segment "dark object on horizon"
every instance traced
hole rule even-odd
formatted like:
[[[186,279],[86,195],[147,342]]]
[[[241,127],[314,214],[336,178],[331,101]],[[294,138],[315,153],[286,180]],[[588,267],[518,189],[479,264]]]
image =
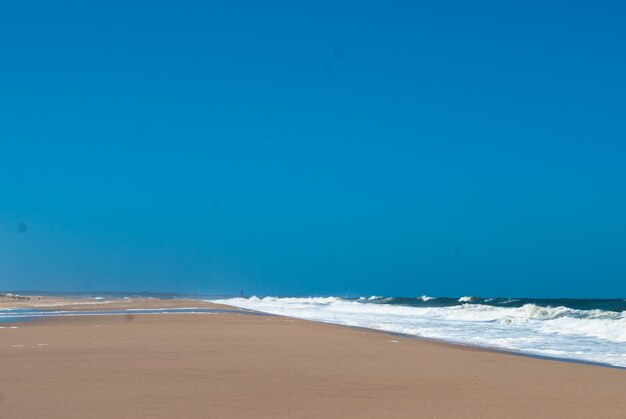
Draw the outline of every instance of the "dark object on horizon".
[[[28,225],[22,222],[23,223],[19,223],[17,227],[17,231],[20,233],[26,233],[28,230]]]
[[[243,298],[244,297],[244,293],[243,290],[240,290],[240,297]]]

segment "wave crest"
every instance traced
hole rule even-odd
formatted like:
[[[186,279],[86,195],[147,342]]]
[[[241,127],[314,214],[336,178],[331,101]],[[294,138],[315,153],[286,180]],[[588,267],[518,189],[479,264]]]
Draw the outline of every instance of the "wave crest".
[[[217,300],[213,302],[298,318],[353,326],[368,327],[387,331],[475,345],[500,348],[542,355],[552,355],[562,352],[564,357],[626,366],[626,312],[598,310],[579,310],[562,306],[546,307],[529,303],[519,307],[506,307],[472,303],[466,300],[461,304],[442,306],[417,306],[390,304],[391,299],[384,298],[349,300],[333,297],[286,298],[272,297],[252,297]],[[429,296],[422,296],[419,300],[428,301]]]

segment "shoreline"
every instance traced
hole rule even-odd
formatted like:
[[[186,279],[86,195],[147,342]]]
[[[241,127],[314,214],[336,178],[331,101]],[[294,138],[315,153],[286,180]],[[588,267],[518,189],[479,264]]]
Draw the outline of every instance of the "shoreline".
[[[626,407],[623,391],[626,386],[626,375],[620,369],[543,359],[398,335],[382,331],[311,321],[237,309],[225,313],[160,315],[76,315],[44,318],[16,323],[17,329],[0,330],[0,367],[9,379],[0,381],[0,415],[10,418],[103,418],[127,416],[164,418],[179,417],[201,418],[206,416],[225,417],[468,417],[622,417]],[[173,308],[193,305],[208,308],[231,308],[200,301],[138,299],[99,304],[71,304],[76,311],[99,311],[105,308]],[[40,305],[71,308],[58,300],[44,300]]]
[[[344,324],[305,319],[249,309],[243,309],[236,306],[227,306],[265,315],[283,317],[301,321],[305,321],[320,324],[332,325],[344,327],[351,329],[382,333],[387,335],[400,337],[450,346],[468,350],[478,350],[499,353],[536,359],[592,366],[622,370],[626,370],[626,367],[619,366],[606,363],[582,360],[573,358],[564,358],[553,356],[541,355],[517,351],[478,345],[474,345],[467,343],[459,343],[442,339],[431,338],[397,332],[358,326],[344,325]]]
[[[174,302],[176,306],[171,308],[184,308],[178,303],[186,301],[217,306],[224,310],[230,309],[237,312],[255,313],[258,315],[273,316],[325,325],[331,325],[370,332],[382,333],[387,335],[406,338],[454,347],[461,349],[485,351],[540,360],[552,361],[621,370],[626,370],[626,367],[615,365],[608,363],[590,361],[573,358],[534,354],[520,351],[457,342],[377,329],[316,320],[312,320],[239,307],[231,305],[214,303],[209,300],[196,299],[191,297],[187,298],[130,297],[99,300],[77,296],[47,296],[15,294],[13,299],[30,307],[40,307],[47,310],[53,307],[65,307],[65,311],[75,311],[80,308],[84,311],[111,311],[106,309],[113,305],[125,304],[129,302]],[[14,326],[23,321],[36,321],[40,318],[63,318],[63,315],[35,317],[13,323],[13,322],[0,323],[4,325]],[[38,305],[42,300],[45,302],[49,300],[62,305],[54,306]],[[135,313],[139,315],[162,314],[188,314],[186,313]],[[92,315],[121,316],[126,315],[123,313],[115,313],[111,314],[94,314]],[[135,310],[143,310],[140,308],[129,308],[130,314]],[[0,310],[3,309],[4,301],[0,301]],[[167,308],[159,308],[156,310],[167,310]],[[102,310],[95,309],[101,305]]]

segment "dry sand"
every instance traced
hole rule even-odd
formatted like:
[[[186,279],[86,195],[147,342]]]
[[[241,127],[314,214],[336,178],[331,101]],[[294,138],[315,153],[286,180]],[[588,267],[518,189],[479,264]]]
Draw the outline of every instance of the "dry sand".
[[[0,418],[134,418],[325,417],[404,417],[408,418],[491,417],[582,417],[587,418],[626,417],[626,370],[537,359],[395,336],[377,332],[271,316],[236,314],[186,314],[83,316],[48,319],[16,324],[16,329],[0,328]],[[19,304],[79,310],[132,307],[217,307],[211,304],[192,301],[143,299],[103,304],[69,304],[63,299],[32,299]],[[0,306],[15,306],[16,302],[5,299]]]

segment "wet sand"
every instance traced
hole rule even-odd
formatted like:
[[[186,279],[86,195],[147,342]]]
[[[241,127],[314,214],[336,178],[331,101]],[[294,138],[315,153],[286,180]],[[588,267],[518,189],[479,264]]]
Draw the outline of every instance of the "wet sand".
[[[333,417],[546,417],[623,417],[626,410],[626,370],[538,359],[390,335],[383,333],[272,316],[251,316],[242,311],[234,314],[179,314],[84,316],[53,318],[13,324],[1,324],[0,335],[0,418],[126,418]],[[17,302],[0,298],[0,307],[40,305],[56,309],[98,310],[123,308],[222,307],[197,301],[140,299],[93,304],[94,300],[34,299]]]

